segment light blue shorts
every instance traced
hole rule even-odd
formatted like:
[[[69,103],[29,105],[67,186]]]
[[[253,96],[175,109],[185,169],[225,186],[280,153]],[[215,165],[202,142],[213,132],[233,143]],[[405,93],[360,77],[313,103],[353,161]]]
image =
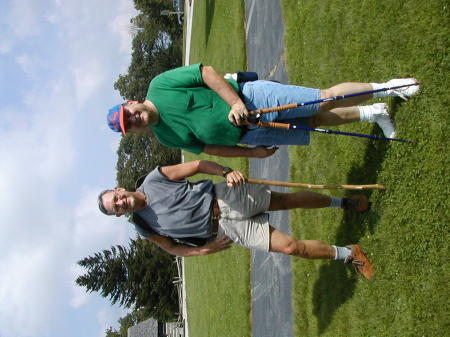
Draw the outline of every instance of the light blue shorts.
[[[286,85],[270,81],[255,81],[251,82],[240,83],[241,95],[248,110],[253,110],[295,103],[312,101],[320,99],[320,89],[309,88],[291,85]],[[309,145],[310,140],[309,131],[296,129],[289,130],[270,128],[265,128],[250,126],[240,139],[240,143],[244,144],[253,145]],[[261,115],[261,121],[282,121],[298,125],[308,126],[308,119],[319,111],[319,103],[305,106]]]

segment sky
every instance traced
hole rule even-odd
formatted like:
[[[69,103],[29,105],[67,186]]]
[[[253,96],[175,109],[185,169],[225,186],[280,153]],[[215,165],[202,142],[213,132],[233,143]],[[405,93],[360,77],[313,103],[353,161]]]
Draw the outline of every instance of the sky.
[[[73,282],[83,271],[76,262],[82,258],[117,244],[127,244],[129,238],[135,236],[132,226],[122,219],[105,216],[98,211],[96,197],[101,190],[115,186],[116,151],[121,136],[109,130],[105,122],[107,109],[121,102],[120,94],[112,88],[119,74],[125,74],[130,61],[131,48],[130,19],[137,14],[131,0],[0,0],[0,158],[0,337],[101,337],[109,326],[118,327],[117,319],[127,312],[95,293],[88,294]]]

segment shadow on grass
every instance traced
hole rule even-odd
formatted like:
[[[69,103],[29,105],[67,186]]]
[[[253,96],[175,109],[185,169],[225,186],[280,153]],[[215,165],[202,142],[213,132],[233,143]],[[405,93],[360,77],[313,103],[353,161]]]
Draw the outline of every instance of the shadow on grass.
[[[323,265],[319,271],[319,277],[314,286],[313,295],[314,314],[318,320],[318,330],[319,334],[323,333],[329,325],[336,310],[349,299],[352,298],[358,277],[355,272],[349,273],[349,265],[345,265],[339,261],[333,261],[328,264]],[[335,240],[335,245],[342,246],[359,242],[366,232],[374,233],[380,217],[376,211],[370,210],[369,212],[363,213],[346,212],[338,228]],[[351,168],[347,178],[350,183],[367,184],[375,183],[387,150],[390,145],[387,141],[370,140],[366,148],[364,159],[361,163],[361,167],[356,165]],[[375,126],[372,134],[382,135]],[[369,190],[362,192],[370,198],[372,191]],[[358,191],[353,191],[346,195],[362,193]]]
[[[209,37],[211,30],[212,23],[214,15],[215,5],[215,0],[206,0],[205,11],[205,46],[208,45]]]

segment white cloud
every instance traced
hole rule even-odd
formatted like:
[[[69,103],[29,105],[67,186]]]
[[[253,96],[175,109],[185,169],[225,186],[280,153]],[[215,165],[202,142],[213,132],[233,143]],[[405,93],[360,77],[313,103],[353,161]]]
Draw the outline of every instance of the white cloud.
[[[7,102],[0,109],[0,158],[0,211],[2,215],[0,243],[2,250],[0,262],[0,337],[45,337],[55,335],[48,332],[49,322],[56,321],[69,309],[78,313],[101,310],[98,317],[83,316],[85,322],[95,321],[95,331],[84,335],[91,336],[115,323],[121,311],[116,308],[108,308],[104,299],[100,308],[94,309],[96,294],[88,294],[74,284],[74,280],[82,271],[75,261],[115,244],[126,244],[134,232],[126,220],[102,215],[97,209],[96,198],[101,188],[95,187],[102,180],[112,181],[113,164],[120,136],[111,133],[104,122],[106,110],[114,104],[117,96],[112,87],[114,80],[129,64],[131,39],[127,25],[134,14],[133,1],[125,0],[98,1],[86,0],[75,1],[47,0],[11,0],[0,13],[0,54],[11,53],[11,60],[15,60],[14,79],[9,84],[21,99]],[[100,176],[82,176],[81,171],[90,171],[89,164],[104,174]],[[78,331],[74,323],[65,331]],[[94,163],[86,154],[97,157]],[[118,24],[112,29],[111,20]],[[92,131],[97,134],[86,134],[86,130]],[[70,318],[59,320],[70,322]]]
[[[38,36],[42,31],[42,23],[41,19],[43,8],[49,5],[47,1],[21,0],[12,0],[7,3],[2,3],[2,10],[0,13],[0,25],[2,33],[0,36],[0,53],[5,54],[11,52],[14,46],[18,44],[20,40],[26,39],[32,37]]]
[[[28,249],[18,246],[17,252],[13,252],[2,258],[1,269],[8,272],[2,272],[2,279],[0,283],[0,330],[5,337],[12,336],[18,337],[25,336],[33,336],[46,330],[45,322],[49,322],[58,315],[58,309],[62,303],[60,299],[63,295],[62,286],[63,276],[58,272],[61,262],[54,245],[50,242],[50,245],[29,245]]]
[[[12,244],[2,243],[3,255],[0,265],[0,270],[6,270],[0,281],[0,335],[20,337],[25,336],[38,336],[45,331],[47,324],[61,315],[61,308],[70,307],[79,310],[91,303],[90,299],[99,295],[86,293],[84,288],[77,287],[74,283],[75,278],[83,273],[83,269],[74,263],[79,259],[116,244],[127,244],[130,235],[134,235],[130,225],[118,218],[103,216],[98,210],[95,202],[98,189],[85,188],[84,195],[72,213],[62,210],[58,211],[56,205],[47,205],[40,203],[40,212],[53,216],[44,216],[37,212],[32,212],[33,220],[28,219],[29,223],[37,228],[34,232],[22,224],[23,230],[20,235],[13,236],[17,231],[11,231],[9,236],[1,227],[2,233]],[[102,332],[118,319],[117,308],[106,308],[102,311],[107,314],[102,322]],[[114,316],[114,320],[107,320]]]
[[[53,106],[63,107],[70,102],[70,98],[60,94],[61,88],[58,84],[53,84],[53,87],[44,86],[36,88],[25,94],[23,104],[19,109],[7,109],[6,116],[6,125],[10,127],[4,132],[0,140],[0,155],[8,160],[2,161],[0,168],[3,168],[2,176],[21,185],[22,180],[44,190],[49,185],[55,186],[59,184],[63,178],[73,169],[74,145],[71,136],[73,127],[74,111],[68,111],[61,113],[53,110]],[[58,101],[49,102],[48,97],[58,97]]]
[[[29,74],[31,71],[33,67],[32,62],[29,56],[30,55],[23,54],[16,56],[16,61],[20,66],[24,72]]]
[[[44,15],[44,19],[48,22],[52,24],[55,24],[60,22],[58,17],[56,13],[48,13]]]
[[[120,42],[119,47],[119,51],[123,53],[129,53],[130,48],[131,44],[132,38],[130,31],[131,25],[130,18],[135,16],[136,12],[132,4],[132,1],[123,0],[119,1],[118,8],[118,14],[110,21],[109,27],[110,31],[118,36]]]
[[[12,48],[13,44],[13,40],[4,35],[0,34],[0,54],[6,54],[10,52]]]
[[[73,283],[72,289],[71,291],[72,295],[69,302],[70,306],[76,309],[80,308],[88,303],[91,297],[89,293],[87,293],[85,288],[80,287]],[[70,268],[70,274],[72,279],[75,280],[76,278],[84,273],[84,269],[80,266],[77,264],[73,264]]]
[[[118,133],[117,132],[118,137],[112,139],[110,143],[110,149],[112,154],[116,156],[117,156],[117,150],[119,146],[121,138],[120,134]]]
[[[89,295],[84,288],[76,286],[74,286],[72,290],[72,297],[70,301],[70,306],[76,309],[77,309],[85,305],[89,302],[90,297]],[[77,273],[75,277],[76,278],[77,277],[82,273]]]
[[[21,39],[27,37],[35,36],[39,34],[41,28],[40,25],[39,18],[41,10],[40,6],[44,5],[44,1],[39,3],[32,0],[11,0],[11,6],[9,10],[9,22],[8,20],[9,28],[15,37]]]
[[[77,105],[81,106],[86,103],[89,99],[94,97],[97,93],[98,89],[107,77],[104,70],[103,65],[99,62],[100,58],[95,59],[91,59],[90,61],[85,61],[81,64],[71,69],[72,74],[74,79],[74,83],[77,101]]]

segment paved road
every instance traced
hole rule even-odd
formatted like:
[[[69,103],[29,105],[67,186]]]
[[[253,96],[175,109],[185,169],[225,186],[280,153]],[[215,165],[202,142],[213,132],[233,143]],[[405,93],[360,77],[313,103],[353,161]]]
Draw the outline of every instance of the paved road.
[[[290,258],[280,254],[252,252],[252,320],[253,337],[292,337],[292,316],[291,295],[292,279]],[[284,44],[283,35],[284,29],[280,4],[280,0],[246,0],[246,21],[248,70],[256,71],[261,79],[277,80],[283,83],[288,83],[284,62]],[[274,156],[264,159],[253,159],[250,163],[250,176],[256,178],[289,181],[289,160],[287,147],[281,147]],[[289,234],[289,212],[277,212],[270,215],[271,225]],[[278,191],[286,191],[282,188],[273,188]]]

